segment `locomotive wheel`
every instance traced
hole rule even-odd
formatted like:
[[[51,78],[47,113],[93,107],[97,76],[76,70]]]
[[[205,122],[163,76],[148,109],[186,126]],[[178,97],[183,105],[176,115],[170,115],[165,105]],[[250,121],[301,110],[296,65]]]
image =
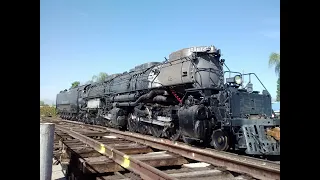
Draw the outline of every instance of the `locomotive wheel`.
[[[212,139],[210,143],[210,145],[214,147],[214,149],[222,151],[226,151],[229,147],[229,140],[228,136],[224,131],[220,130],[217,130],[212,133]]]
[[[99,117],[96,117],[95,119],[96,125],[99,125],[104,126],[105,124],[103,121],[103,119]]]
[[[84,119],[84,123],[89,124],[90,124],[90,122],[89,118],[85,117]]]
[[[161,137],[163,129],[163,128],[156,125],[151,125],[150,128],[151,134],[156,137],[158,138]]]
[[[137,122],[135,122],[135,120],[131,118],[131,113],[128,118],[127,127],[127,129],[131,132],[136,132],[138,127]]]
[[[180,129],[173,128],[166,131],[166,137],[170,139],[171,141],[175,141],[179,140],[180,136],[181,136],[181,132]]]
[[[111,127],[112,123],[111,125],[110,121],[104,121],[104,126],[107,127]]]
[[[145,125],[141,123],[139,123],[138,128],[138,132],[144,135],[147,134],[148,134],[148,127]]]

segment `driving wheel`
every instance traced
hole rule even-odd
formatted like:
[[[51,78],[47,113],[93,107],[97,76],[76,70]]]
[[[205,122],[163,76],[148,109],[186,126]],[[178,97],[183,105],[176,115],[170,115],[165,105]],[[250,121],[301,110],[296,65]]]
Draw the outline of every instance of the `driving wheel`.
[[[228,135],[223,131],[221,130],[217,130],[212,133],[212,139],[210,143],[210,145],[214,147],[216,149],[222,151],[226,151],[229,147],[229,139]]]

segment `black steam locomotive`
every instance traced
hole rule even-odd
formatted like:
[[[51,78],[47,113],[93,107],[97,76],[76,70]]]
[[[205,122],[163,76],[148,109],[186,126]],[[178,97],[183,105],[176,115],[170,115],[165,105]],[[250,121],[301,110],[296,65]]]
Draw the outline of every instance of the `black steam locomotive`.
[[[218,150],[226,151],[231,148],[252,155],[280,155],[280,138],[273,133],[269,133],[280,126],[280,119],[273,117],[270,95],[266,89],[260,93],[252,90],[251,76],[256,77],[261,82],[254,73],[244,74],[228,71],[223,72],[224,59],[220,59],[221,51],[213,46],[205,47],[186,48],[172,53],[164,62],[150,62],[135,67],[128,72],[110,75],[102,82],[88,84],[60,92],[57,96],[56,103],[57,111],[61,118],[123,129],[144,134],[151,134],[156,137],[162,137],[174,140],[181,139],[185,142],[191,144],[198,143],[210,146]],[[244,75],[249,77],[249,83],[244,87],[243,82]],[[229,77],[225,79],[225,73],[229,73]]]

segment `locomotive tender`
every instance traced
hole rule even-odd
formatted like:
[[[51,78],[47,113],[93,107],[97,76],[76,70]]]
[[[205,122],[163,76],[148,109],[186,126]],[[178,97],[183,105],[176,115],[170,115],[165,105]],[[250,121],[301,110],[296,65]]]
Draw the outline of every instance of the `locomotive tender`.
[[[57,95],[56,104],[57,111],[61,118],[123,129],[144,134],[151,134],[156,137],[162,137],[174,140],[181,139],[188,144],[201,143],[222,151],[226,151],[231,148],[235,150],[239,150],[249,155],[280,155],[280,139],[271,132],[280,126],[280,119],[272,117],[271,97],[266,89],[260,93],[252,90],[251,75],[257,77],[254,73],[244,74],[228,71],[224,72],[223,68],[225,60],[221,58],[221,51],[213,46],[202,46],[182,49],[173,53],[163,62],[152,62],[139,65],[127,72],[108,76],[104,82],[98,82],[84,85],[68,90],[62,91]],[[243,76],[249,76],[250,80],[246,87],[243,86]],[[237,75],[225,79],[225,73]]]

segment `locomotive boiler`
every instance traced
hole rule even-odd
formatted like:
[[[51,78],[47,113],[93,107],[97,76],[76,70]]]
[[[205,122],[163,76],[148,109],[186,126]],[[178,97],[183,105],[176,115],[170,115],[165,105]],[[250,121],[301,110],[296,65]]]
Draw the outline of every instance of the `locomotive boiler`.
[[[174,140],[180,139],[189,144],[199,143],[210,146],[218,150],[227,151],[228,149],[239,150],[251,155],[280,155],[280,139],[271,133],[280,126],[280,120],[272,117],[271,97],[266,89],[261,92],[253,91],[251,80],[252,76],[258,78],[254,73],[245,74],[223,70],[225,60],[221,58],[221,51],[213,46],[201,46],[182,49],[173,53],[163,62],[151,62],[139,65],[127,72],[108,76],[105,81],[88,84],[65,91],[60,92],[57,96],[57,110],[62,118],[67,119],[117,128],[145,134],[151,134],[156,137],[162,137]],[[249,83],[244,87],[243,82],[244,76],[249,76]],[[225,73],[236,75],[225,78]]]

